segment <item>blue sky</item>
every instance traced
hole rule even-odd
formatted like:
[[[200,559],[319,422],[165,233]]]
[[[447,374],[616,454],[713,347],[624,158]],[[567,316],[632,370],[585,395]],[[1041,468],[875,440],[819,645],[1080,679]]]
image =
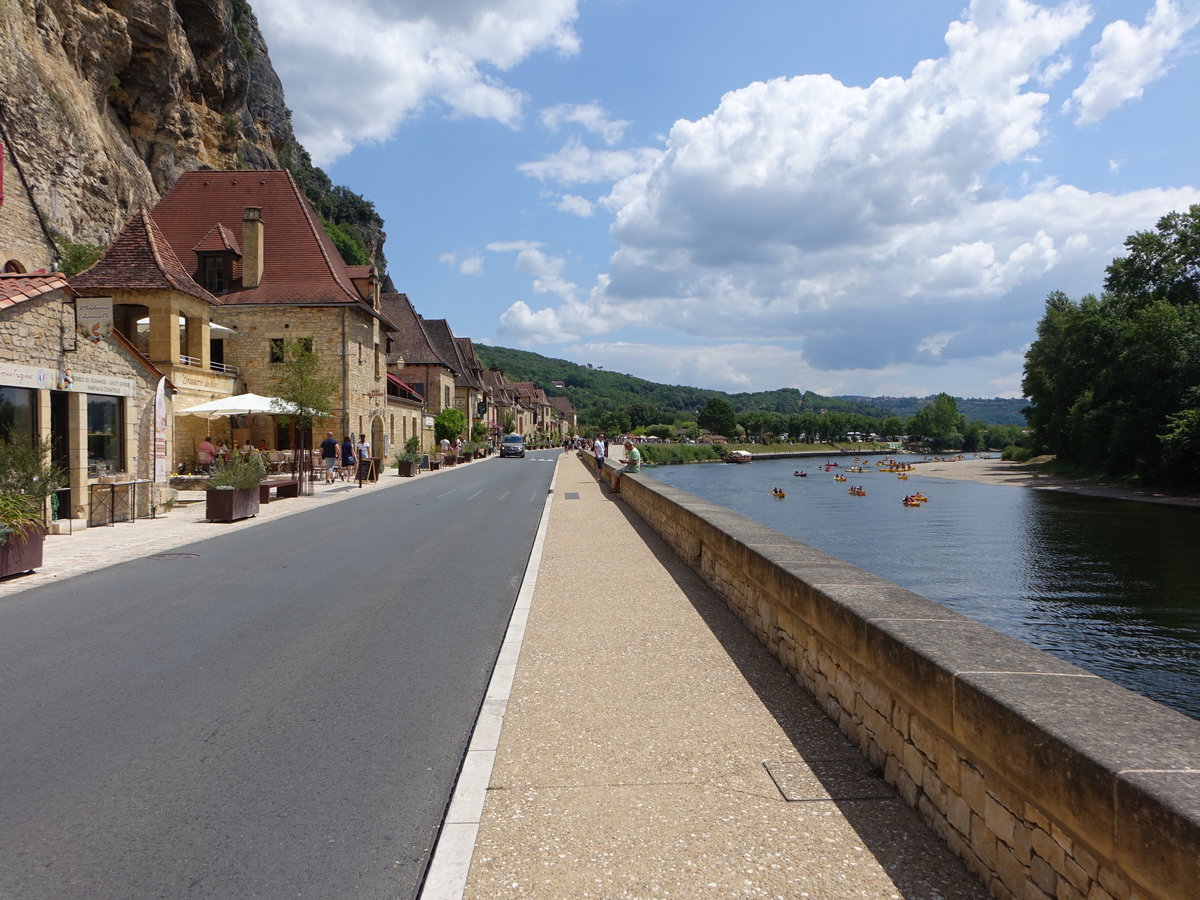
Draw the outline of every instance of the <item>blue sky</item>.
[[[1023,358],[1050,291],[1096,292],[1128,233],[1153,227],[1160,215],[1199,202],[1200,0],[1036,3],[1017,0],[816,3],[792,0],[454,0],[257,0],[254,5],[302,142],[333,179],[370,198],[386,221],[389,273],[425,317],[448,319],[456,334],[661,381],[738,392],[792,386],[825,394],[1019,396]]]

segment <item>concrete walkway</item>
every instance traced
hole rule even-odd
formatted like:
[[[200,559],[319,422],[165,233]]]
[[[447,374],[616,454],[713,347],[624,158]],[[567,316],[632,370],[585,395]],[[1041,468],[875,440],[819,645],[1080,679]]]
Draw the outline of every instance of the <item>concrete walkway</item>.
[[[704,584],[571,453],[559,460],[546,538],[465,889],[468,898],[782,897],[841,898],[984,898],[987,893],[860,755]]]
[[[427,885],[424,897],[515,898],[785,897],[971,900],[988,896],[976,882],[699,579],[571,453],[560,456],[552,496],[517,613],[497,669],[501,702],[486,701],[476,735],[489,745],[468,841],[455,855],[460,870]],[[0,600],[35,586],[243,528],[372,492],[454,475],[457,467],[407,480],[385,474],[378,484],[317,484],[314,496],[270,503],[254,518],[231,524],[207,523],[202,502],[175,508],[163,517],[47,537],[46,565],[35,574],[0,580]],[[461,781],[479,776],[469,756]]]

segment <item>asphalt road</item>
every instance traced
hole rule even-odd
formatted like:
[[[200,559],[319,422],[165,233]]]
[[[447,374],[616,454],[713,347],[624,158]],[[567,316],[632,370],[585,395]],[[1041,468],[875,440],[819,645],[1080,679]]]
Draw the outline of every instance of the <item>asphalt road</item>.
[[[279,520],[20,594],[0,605],[0,898],[299,897],[414,897],[517,595],[558,452],[487,463]]]

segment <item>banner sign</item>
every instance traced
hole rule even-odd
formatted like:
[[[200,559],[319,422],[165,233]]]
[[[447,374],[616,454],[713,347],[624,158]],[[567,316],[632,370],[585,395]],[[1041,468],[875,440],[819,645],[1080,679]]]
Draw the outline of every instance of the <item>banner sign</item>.
[[[165,482],[167,478],[167,418],[165,388],[167,378],[163,377],[159,380],[155,395],[154,438],[154,469],[153,482]]]

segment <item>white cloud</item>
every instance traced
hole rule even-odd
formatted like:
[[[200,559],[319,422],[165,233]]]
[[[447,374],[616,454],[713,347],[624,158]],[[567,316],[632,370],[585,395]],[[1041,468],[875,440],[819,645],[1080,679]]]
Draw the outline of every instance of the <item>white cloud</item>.
[[[453,268],[457,268],[460,273],[466,275],[477,275],[482,272],[484,260],[482,254],[474,253],[460,257],[456,252],[444,252],[438,256],[438,261]]]
[[[491,242],[486,245],[486,249],[493,252],[512,252],[521,251],[527,249],[536,249],[545,245],[541,242],[535,242],[523,240],[518,241],[496,242]]]
[[[555,156],[521,168],[538,179],[566,184],[615,179],[602,203],[614,216],[609,277],[585,301],[608,325],[608,334],[634,322],[689,336],[691,344],[728,343],[754,356],[764,346],[783,346],[796,371],[818,377],[831,389],[844,373],[876,372],[878,385],[912,383],[920,372],[967,377],[969,361],[1019,359],[1052,289],[1077,294],[1098,289],[1105,265],[1121,252],[1125,235],[1152,225],[1163,213],[1200,201],[1196,188],[1151,189],[1122,194],[1089,193],[1036,170],[1035,154],[1047,136],[1049,96],[1035,87],[1063,76],[1068,49],[1092,17],[1086,4],[1069,1],[1049,9],[1024,0],[976,0],[962,19],[947,27],[945,56],[918,62],[907,77],[881,78],[864,87],[848,86],[828,75],[806,75],[754,83],[727,93],[709,116],[675,122],[662,150],[642,149],[638,159],[591,151],[574,139]],[[578,334],[549,307],[528,318],[515,314],[506,322],[506,336],[520,338],[523,322],[541,334]],[[765,369],[761,388],[779,381]],[[1020,389],[1007,375],[1008,393]]]
[[[361,0],[335,4],[314,0],[256,0],[254,8],[276,69],[287,89],[297,135],[318,165],[327,165],[360,143],[379,142],[391,136],[401,122],[433,103],[447,108],[453,116],[481,116],[513,127],[520,121],[524,95],[486,70],[506,71],[536,53],[549,50],[566,56],[578,52],[579,40],[574,30],[579,0]]]
[[[570,194],[563,194],[554,204],[556,209],[581,217],[589,217],[593,215],[594,210],[592,202],[581,196]]]
[[[1180,48],[1186,33],[1200,21],[1200,10],[1193,4],[1190,9],[1171,0],[1157,0],[1154,7],[1147,15],[1144,25],[1139,28],[1123,20],[1112,22],[1104,28],[1099,43],[1092,48],[1092,58],[1085,81],[1077,87],[1065,108],[1077,110],[1076,123],[1083,124],[1095,122],[1127,102],[1141,97],[1147,85],[1161,78],[1168,70],[1172,57]]]
[[[542,110],[541,119],[543,125],[552,130],[557,130],[567,123],[578,124],[588,131],[600,137],[607,145],[611,146],[619,142],[630,122],[623,120],[610,119],[607,113],[597,102],[581,105],[561,104]]]
[[[631,150],[599,151],[590,150],[577,136],[570,138],[561,150],[539,161],[520,164],[518,170],[544,181],[548,180],[566,184],[614,181],[645,169],[660,158],[662,152],[649,148],[639,148]]]

